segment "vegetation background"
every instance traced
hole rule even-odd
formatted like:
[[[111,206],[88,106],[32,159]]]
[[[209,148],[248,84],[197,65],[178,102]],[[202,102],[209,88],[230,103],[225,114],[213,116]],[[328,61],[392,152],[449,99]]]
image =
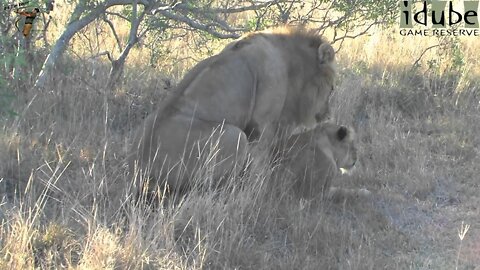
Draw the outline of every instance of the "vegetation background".
[[[173,1],[79,1],[56,1],[54,11],[38,16],[32,37],[24,40],[15,27],[16,13],[1,9],[0,70],[0,269],[389,269],[480,269],[480,166],[480,82],[479,37],[402,37],[397,30],[398,1]],[[336,122],[355,126],[360,164],[354,174],[338,178],[333,185],[348,188],[366,188],[374,194],[369,198],[347,198],[319,203],[301,200],[288,192],[286,179],[272,179],[269,166],[255,166],[250,174],[231,181],[232,188],[221,191],[194,190],[186,197],[166,202],[163,207],[152,209],[132,204],[124,160],[133,131],[196,62],[217,52],[227,43],[245,32],[282,24],[306,24],[331,40],[337,49],[339,80],[330,104]]]

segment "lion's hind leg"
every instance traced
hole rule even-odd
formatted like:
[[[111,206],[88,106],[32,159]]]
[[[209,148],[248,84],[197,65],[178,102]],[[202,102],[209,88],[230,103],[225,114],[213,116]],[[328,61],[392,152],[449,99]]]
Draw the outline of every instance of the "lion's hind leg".
[[[196,186],[207,187],[215,187],[220,186],[223,181],[232,175],[238,175],[243,168],[247,155],[247,136],[242,130],[235,126],[224,123],[218,123],[196,119],[192,119],[190,125],[187,137],[183,149],[183,154],[180,161],[175,164],[181,164],[184,171],[183,175],[182,186],[186,183],[189,189]],[[175,183],[174,179],[169,179],[169,183]]]
[[[208,147],[202,158],[203,165],[210,170],[210,175],[213,182],[213,186],[220,186],[232,176],[239,175],[244,168],[244,165],[247,158],[247,148],[248,142],[246,134],[242,130],[235,126],[227,124],[223,124],[214,126],[205,129],[213,130],[205,143]]]

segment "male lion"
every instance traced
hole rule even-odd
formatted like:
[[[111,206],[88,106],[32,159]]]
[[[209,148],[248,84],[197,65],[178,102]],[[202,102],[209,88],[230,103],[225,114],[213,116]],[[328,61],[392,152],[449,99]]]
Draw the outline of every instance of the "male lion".
[[[354,141],[354,130],[329,122],[324,122],[311,131],[291,136],[285,143],[276,150],[280,163],[278,175],[286,176],[288,181],[293,179],[293,188],[296,193],[303,197],[309,198],[320,197],[329,197],[340,190],[331,187],[332,179],[340,173],[341,169],[348,170],[354,167],[357,160],[357,156]]]
[[[173,95],[163,102],[155,112],[148,116],[134,138],[129,159],[130,172],[135,175],[136,181],[141,176],[153,179],[149,184],[168,184],[171,190],[178,190],[188,187],[191,183],[191,179],[200,168],[210,167],[210,179],[218,179],[236,168],[241,168],[245,159],[248,140],[256,140],[261,134],[269,142],[277,132],[290,134],[299,130],[311,129],[328,114],[328,100],[333,89],[335,74],[333,48],[320,37],[302,28],[281,28],[276,30],[252,33],[230,44],[218,54],[204,60],[199,63],[188,73],[175,89]]]

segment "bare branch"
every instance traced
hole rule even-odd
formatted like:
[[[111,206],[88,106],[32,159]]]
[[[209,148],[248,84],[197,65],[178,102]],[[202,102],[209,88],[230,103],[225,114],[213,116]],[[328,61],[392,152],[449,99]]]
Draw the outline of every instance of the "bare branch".
[[[267,9],[263,9],[263,11],[262,9],[260,13],[259,11],[261,10],[255,10],[256,17],[257,17],[255,25],[255,29],[254,29],[255,31],[260,30],[261,20],[265,17],[267,13]]]
[[[107,8],[112,6],[121,5],[130,5],[134,2],[131,0],[109,0],[107,1],[106,1],[105,5]],[[148,6],[152,3],[150,1],[146,0],[138,0],[138,4],[145,5],[143,6]]]
[[[42,33],[41,37],[38,38],[43,40],[45,47],[50,47],[50,46],[47,39],[47,31],[49,26],[51,22],[52,17],[49,14],[48,18],[48,20],[45,14],[46,13],[40,13],[42,14],[42,18],[44,23],[41,31]]]
[[[208,25],[197,22],[183,15],[179,14],[175,14],[171,12],[166,10],[156,9],[155,12],[160,14],[165,17],[179,22],[182,22],[195,29],[204,31],[218,38],[224,39],[228,39],[237,38],[241,35],[234,33],[221,33],[213,29],[212,25]]]
[[[329,20],[327,20],[328,17],[330,13],[333,8],[332,9],[333,5],[333,1],[326,9],[325,16],[324,14],[322,21],[323,19],[323,23],[320,29],[324,30],[325,29],[329,27],[331,26],[329,25],[331,25]]]
[[[374,26],[380,23],[378,22],[374,22],[370,24],[366,27],[366,28],[354,35],[349,35],[348,36],[349,30],[347,30],[345,31],[343,36],[339,38],[336,38],[331,42],[334,43],[338,41],[342,40],[342,41],[346,39],[354,39],[360,36],[367,34],[368,31]]]
[[[243,28],[233,28],[225,21],[216,16],[218,14],[212,14],[212,16],[209,16],[207,17],[203,15],[207,13],[199,13],[197,14],[204,17],[208,20],[210,20],[212,21],[211,25],[214,26],[214,25],[220,28],[225,31],[230,32],[237,32],[241,31],[243,32],[247,30]]]
[[[114,36],[117,43],[118,49],[120,53],[122,51],[122,47],[120,39],[118,35],[112,22],[105,16],[103,16],[103,20],[110,28]]]
[[[109,15],[117,16],[118,17],[126,21],[130,21],[129,18],[128,18],[125,16],[117,12],[108,11],[108,9],[105,13]]]
[[[412,66],[410,70],[412,70],[416,68],[423,57],[428,51],[434,48],[439,47],[442,45],[439,43],[434,45],[433,45],[426,48],[415,61]]]
[[[257,10],[268,7],[274,4],[286,2],[290,2],[291,1],[283,0],[274,0],[270,1],[259,1],[248,6],[240,7],[218,8],[208,9],[208,12],[217,13],[229,14],[234,13],[241,13],[246,11],[250,11]],[[174,5],[174,8],[184,10],[198,12],[205,12],[205,10],[190,7],[184,4],[179,3],[179,4]]]
[[[104,51],[89,57],[89,59],[93,59],[106,55],[110,62],[113,62],[114,59],[112,57],[109,51]]]

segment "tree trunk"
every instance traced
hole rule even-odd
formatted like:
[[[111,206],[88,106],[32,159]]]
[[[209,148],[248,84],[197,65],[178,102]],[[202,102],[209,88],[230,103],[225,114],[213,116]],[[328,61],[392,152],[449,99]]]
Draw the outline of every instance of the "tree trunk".
[[[77,5],[65,30],[55,44],[51,52],[46,59],[44,63],[41,71],[35,83],[35,88],[43,88],[48,79],[49,79],[57,64],[67,47],[72,37],[79,31],[96,19],[108,9],[113,6],[131,4],[133,0],[108,0],[104,3],[100,3],[94,8],[88,11],[88,14],[82,17],[81,16],[86,10],[87,6],[85,1],[80,1]],[[148,0],[135,0],[135,3],[140,3],[145,6],[149,4]]]
[[[36,80],[34,87],[37,88],[43,88],[45,84],[50,77],[55,68],[73,36],[82,29],[101,15],[106,10],[106,6],[101,6],[96,9],[92,10],[89,14],[82,18],[81,19],[70,22],[60,37],[55,43],[50,53],[46,59],[44,63],[41,71]]]
[[[106,85],[106,90],[110,90],[114,89],[121,80],[122,74],[123,76],[123,71],[125,60],[117,59],[119,60],[115,60],[112,62],[112,66],[109,75],[108,81]]]
[[[105,89],[111,90],[120,82],[122,77],[125,63],[130,51],[133,47],[138,41],[139,39],[137,35],[140,24],[144,17],[148,9],[143,11],[138,17],[138,11],[137,7],[138,1],[134,0],[132,6],[133,6],[132,11],[132,19],[131,26],[129,34],[129,38],[126,46],[122,52],[117,60],[112,61],[112,67],[110,71],[109,78]]]

